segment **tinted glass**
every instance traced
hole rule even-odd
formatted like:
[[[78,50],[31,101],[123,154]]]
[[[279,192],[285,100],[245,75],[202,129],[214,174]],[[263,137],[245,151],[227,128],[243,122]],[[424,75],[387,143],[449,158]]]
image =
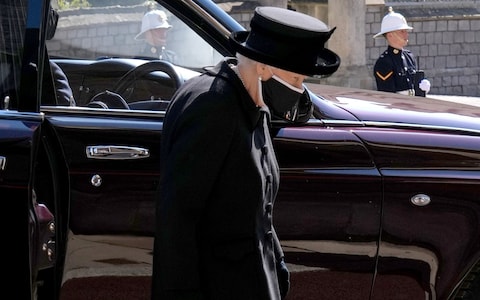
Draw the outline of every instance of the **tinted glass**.
[[[0,3],[0,101],[0,108],[4,107],[5,101],[12,99],[17,98],[18,94],[17,88],[20,82],[20,75],[23,45],[23,39],[25,34],[26,14],[28,1],[24,0],[2,0]]]
[[[95,1],[90,1],[90,7],[69,7],[64,5],[58,7],[59,20],[55,35],[47,44],[48,51],[51,57],[58,58],[95,59],[110,57],[164,59],[180,66],[199,68],[217,63],[222,57],[217,52],[179,19],[166,9],[154,2],[147,2],[141,1],[137,4],[130,0],[128,4],[123,4],[112,6],[95,6]],[[147,43],[148,35],[153,36],[147,30],[158,28],[157,37],[161,36],[162,41],[153,46]],[[142,27],[142,19],[145,13],[162,11],[150,18],[146,18]]]

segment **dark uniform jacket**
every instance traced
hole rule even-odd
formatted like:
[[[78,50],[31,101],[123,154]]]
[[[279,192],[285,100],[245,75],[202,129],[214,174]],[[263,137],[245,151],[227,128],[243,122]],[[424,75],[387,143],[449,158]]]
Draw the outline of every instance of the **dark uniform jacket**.
[[[374,66],[374,76],[376,80],[377,90],[381,91],[392,92],[415,90],[415,74],[417,70],[417,67],[415,58],[411,51],[404,49],[398,49],[388,46],[387,50],[385,50],[377,60]]]
[[[179,63],[178,58],[178,57],[174,51],[166,49],[165,47],[156,47],[148,44],[147,43],[139,55],[140,57],[160,59],[165,60],[172,63],[177,64]]]
[[[152,291],[153,299],[182,299],[257,300],[280,299],[279,289],[275,267],[277,261],[283,254],[272,223],[273,205],[279,182],[279,170],[269,133],[268,121],[270,117],[268,109],[257,107],[238,78],[225,61],[210,71],[184,84],[176,94],[167,112],[162,131],[160,199],[157,204],[157,220],[153,262]]]

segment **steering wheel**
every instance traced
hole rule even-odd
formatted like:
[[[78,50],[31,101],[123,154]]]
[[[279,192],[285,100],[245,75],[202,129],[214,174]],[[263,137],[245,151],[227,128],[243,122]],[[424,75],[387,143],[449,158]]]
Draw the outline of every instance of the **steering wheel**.
[[[183,82],[181,75],[176,71],[174,67],[170,62],[162,60],[153,60],[140,65],[132,69],[125,74],[120,79],[113,88],[113,92],[117,93],[121,95],[138,79],[154,71],[160,71],[166,73],[170,77],[174,84],[174,90],[178,89]]]
[[[106,90],[104,91],[99,93],[94,96],[87,105],[87,107],[97,108],[110,109],[108,108],[121,109],[130,109],[129,106],[122,96],[116,93]]]

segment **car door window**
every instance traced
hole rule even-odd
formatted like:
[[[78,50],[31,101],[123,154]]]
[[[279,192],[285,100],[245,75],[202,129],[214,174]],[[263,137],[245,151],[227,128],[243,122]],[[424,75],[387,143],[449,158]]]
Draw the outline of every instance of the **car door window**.
[[[0,90],[0,108],[5,108],[5,100],[8,105],[10,101],[14,101],[18,97],[17,90],[20,83],[20,74],[23,45],[22,45],[25,32],[25,27],[26,21],[25,14],[27,1],[12,1],[9,0],[0,2]]]
[[[182,82],[195,75],[206,66],[216,65],[223,56],[211,46],[180,19],[164,7],[157,4],[119,5],[114,7],[96,6],[85,8],[58,7],[59,18],[57,28],[53,38],[47,41],[47,46],[50,57],[59,65],[66,74],[72,89],[77,106],[100,108],[98,105],[89,105],[95,96],[105,98],[105,91],[113,92],[120,95],[128,104],[135,103],[134,109],[158,110],[160,106],[155,106],[136,103],[147,101],[168,101],[176,88],[175,79],[162,69],[136,72],[131,71],[148,61],[162,61],[173,65]],[[155,37],[154,30],[166,31],[158,34],[163,36]],[[158,43],[154,45],[146,42],[156,38]],[[130,71],[134,72],[127,79],[123,78]],[[122,108],[118,105],[109,108]],[[121,82],[122,78],[128,82]]]

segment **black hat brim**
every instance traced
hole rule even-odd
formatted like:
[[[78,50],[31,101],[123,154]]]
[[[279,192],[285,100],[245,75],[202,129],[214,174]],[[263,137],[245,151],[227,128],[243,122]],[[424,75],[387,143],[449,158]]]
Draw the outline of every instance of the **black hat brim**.
[[[311,66],[302,66],[295,63],[295,59],[281,59],[277,57],[266,54],[263,52],[248,46],[245,43],[250,33],[249,31],[241,31],[237,32],[234,32],[230,35],[229,40],[235,51],[253,60],[282,69],[296,73],[311,76],[328,76],[334,73],[340,67],[340,57],[335,53],[327,48],[323,48],[318,51],[316,63]]]

